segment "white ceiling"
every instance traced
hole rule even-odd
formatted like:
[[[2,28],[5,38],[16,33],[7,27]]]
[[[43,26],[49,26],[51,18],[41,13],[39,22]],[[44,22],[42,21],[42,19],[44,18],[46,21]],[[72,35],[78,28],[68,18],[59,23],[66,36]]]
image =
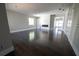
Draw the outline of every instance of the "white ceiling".
[[[28,15],[42,13],[47,12],[55,10],[59,10],[59,8],[64,9],[64,10],[70,6],[71,4],[57,3],[6,3],[6,9],[9,10],[18,12],[24,14]]]

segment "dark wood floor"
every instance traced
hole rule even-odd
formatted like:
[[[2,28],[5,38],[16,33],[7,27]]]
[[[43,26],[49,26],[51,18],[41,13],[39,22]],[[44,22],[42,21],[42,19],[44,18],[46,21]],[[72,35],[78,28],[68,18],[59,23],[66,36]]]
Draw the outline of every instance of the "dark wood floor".
[[[75,54],[69,42],[67,37],[64,33],[63,31],[58,31],[52,30],[54,31],[48,31],[34,30],[30,30],[28,31],[24,31],[11,34],[13,39],[13,44],[15,48],[15,51],[12,52],[6,55],[10,56],[8,55],[22,56],[75,56]]]

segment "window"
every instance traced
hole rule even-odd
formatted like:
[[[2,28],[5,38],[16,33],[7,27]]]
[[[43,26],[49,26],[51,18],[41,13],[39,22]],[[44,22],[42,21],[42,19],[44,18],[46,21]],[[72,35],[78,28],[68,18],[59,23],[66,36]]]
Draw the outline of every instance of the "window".
[[[63,22],[64,18],[62,17],[56,17],[54,23],[54,27],[63,27]]]
[[[72,21],[73,20],[68,20],[67,26],[70,27],[71,27]]]
[[[34,18],[30,18],[28,19],[29,21],[29,25],[34,25]]]

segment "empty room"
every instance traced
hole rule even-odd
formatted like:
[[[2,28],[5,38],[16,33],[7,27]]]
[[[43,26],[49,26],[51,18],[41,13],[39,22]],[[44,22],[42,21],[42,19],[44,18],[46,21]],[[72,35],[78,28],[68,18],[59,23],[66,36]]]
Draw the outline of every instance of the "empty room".
[[[79,35],[78,37],[79,33],[79,4],[77,3],[7,3],[3,4],[5,3],[0,3],[0,28],[1,26],[0,31],[0,56],[79,56]]]

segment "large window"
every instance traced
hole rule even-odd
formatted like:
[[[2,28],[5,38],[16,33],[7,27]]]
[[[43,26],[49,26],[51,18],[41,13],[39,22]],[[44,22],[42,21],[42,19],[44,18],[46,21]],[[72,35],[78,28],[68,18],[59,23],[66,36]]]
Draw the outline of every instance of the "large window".
[[[29,25],[34,25],[34,18],[30,18],[28,19],[29,21]]]

